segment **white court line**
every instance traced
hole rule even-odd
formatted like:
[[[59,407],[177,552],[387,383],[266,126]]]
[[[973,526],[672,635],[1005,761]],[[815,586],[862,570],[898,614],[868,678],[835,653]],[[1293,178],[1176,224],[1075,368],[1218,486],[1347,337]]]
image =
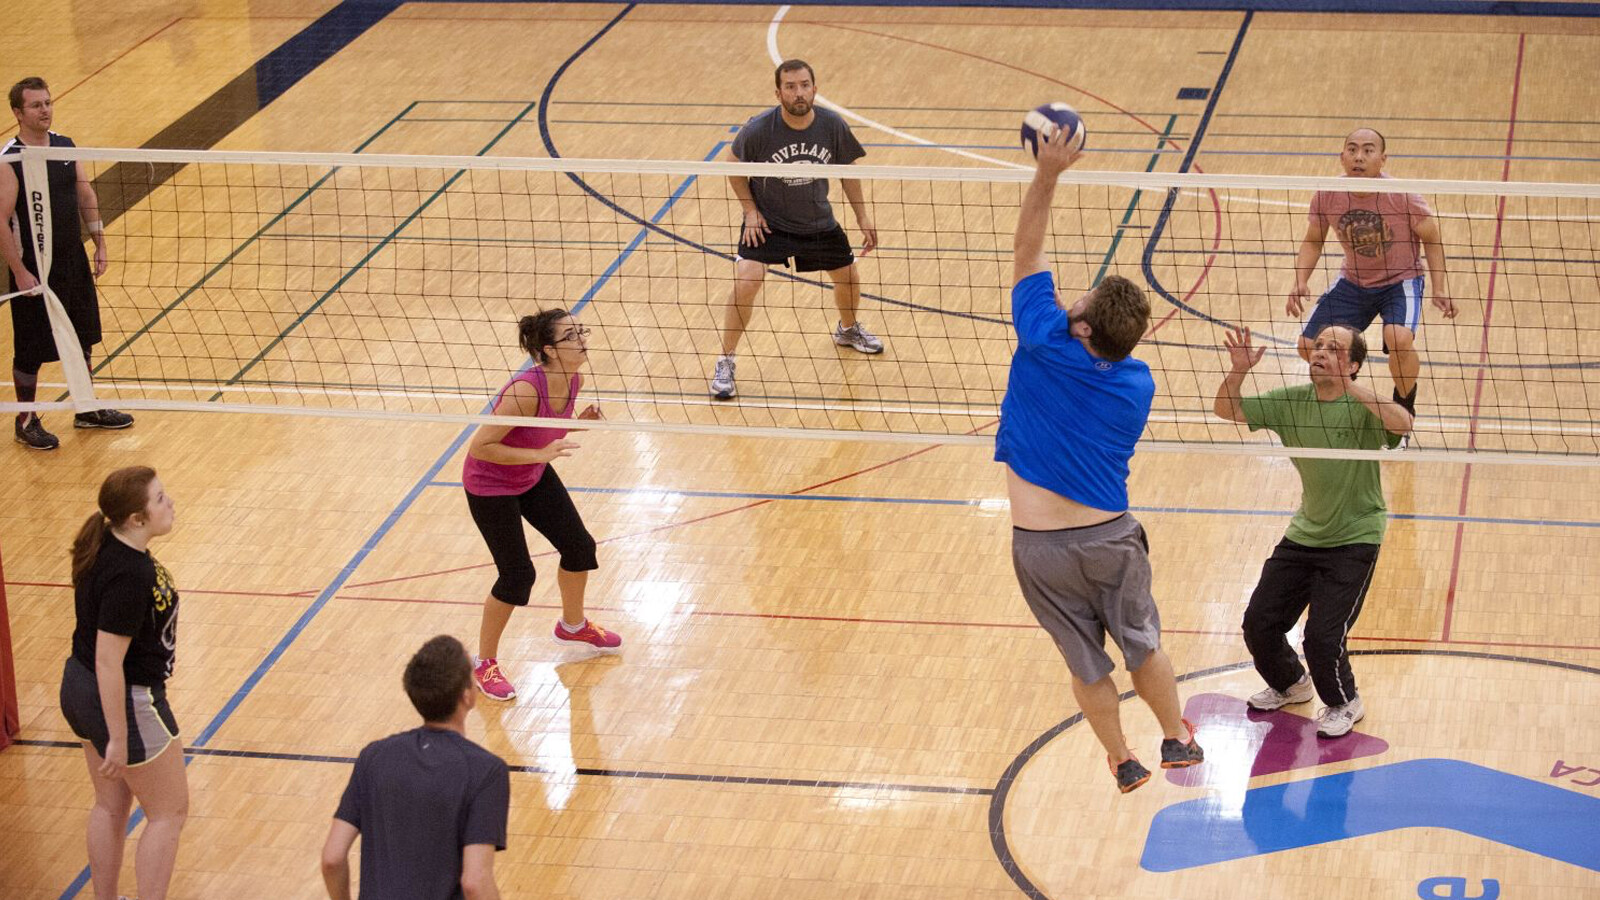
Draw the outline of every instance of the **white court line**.
[[[937,146],[937,142],[904,132],[863,116],[833,101],[818,93],[815,98],[818,103],[827,105],[843,116],[889,135],[926,146]],[[792,7],[785,5],[778,8],[769,26],[767,37],[767,49],[774,66],[781,64],[786,58],[779,52],[777,37],[779,25]],[[938,147],[945,152],[1001,167],[1031,171],[1031,166],[997,159],[956,148]]]

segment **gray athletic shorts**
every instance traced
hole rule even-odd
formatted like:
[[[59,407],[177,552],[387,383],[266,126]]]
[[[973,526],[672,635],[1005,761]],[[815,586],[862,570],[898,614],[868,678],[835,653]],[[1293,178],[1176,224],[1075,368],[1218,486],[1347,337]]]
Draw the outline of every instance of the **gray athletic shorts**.
[[[1107,634],[1122,651],[1127,669],[1136,671],[1160,644],[1159,614],[1151,592],[1151,570],[1148,559],[1148,543],[1143,528],[1131,513],[1094,526],[1050,531],[1013,530],[1013,561],[1020,588],[1034,615],[1056,643],[1074,677],[1091,684],[1110,674],[1115,667],[1104,646]]]

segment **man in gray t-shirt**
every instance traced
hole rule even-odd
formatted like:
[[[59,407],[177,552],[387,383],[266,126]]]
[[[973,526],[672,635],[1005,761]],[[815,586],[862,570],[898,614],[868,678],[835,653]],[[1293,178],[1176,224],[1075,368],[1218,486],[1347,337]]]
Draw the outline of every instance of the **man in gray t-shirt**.
[[[868,354],[881,353],[884,345],[855,319],[860,299],[860,283],[849,240],[833,215],[826,178],[788,177],[783,178],[731,176],[729,182],[744,211],[733,292],[725,312],[722,348],[711,383],[711,396],[724,400],[735,396],[735,355],[769,264],[793,265],[797,272],[826,271],[832,282],[840,320],[833,332],[834,343]],[[866,154],[841,116],[834,111],[815,107],[816,83],[812,68],[802,60],[787,60],[775,72],[776,95],[780,105],[750,119],[736,137],[729,150],[727,161],[835,165],[849,165]],[[857,179],[840,179],[863,236],[862,256],[874,249],[878,239]]]

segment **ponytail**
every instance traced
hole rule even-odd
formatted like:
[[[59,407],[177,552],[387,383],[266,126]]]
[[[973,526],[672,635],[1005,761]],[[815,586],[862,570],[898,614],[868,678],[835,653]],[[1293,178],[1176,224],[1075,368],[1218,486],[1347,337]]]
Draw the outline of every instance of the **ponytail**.
[[[108,475],[100,488],[98,500],[99,511],[90,515],[78,532],[72,547],[72,581],[75,587],[92,567],[110,528],[124,524],[133,515],[144,511],[149,504],[149,486],[157,474],[150,467],[136,466],[117,470]]]
[[[570,314],[565,309],[548,309],[533,315],[524,316],[519,320],[518,329],[519,343],[523,350],[537,363],[544,364],[550,361],[545,349],[556,344],[556,323]]]
[[[96,560],[107,529],[105,516],[96,511],[88,517],[79,531],[72,546],[72,582],[75,587],[85,575]]]

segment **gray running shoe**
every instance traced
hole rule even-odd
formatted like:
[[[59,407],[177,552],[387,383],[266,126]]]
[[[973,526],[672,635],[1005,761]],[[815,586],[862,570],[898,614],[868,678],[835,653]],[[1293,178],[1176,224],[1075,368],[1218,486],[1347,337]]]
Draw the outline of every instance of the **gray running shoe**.
[[[714,374],[710,384],[710,395],[719,400],[727,400],[732,398],[736,395],[735,372],[736,365],[733,358],[726,356],[722,356],[716,361]]]
[[[833,341],[840,346],[848,346],[864,354],[877,354],[883,352],[883,344],[880,339],[865,329],[859,321],[847,328],[837,323],[833,333]]]

